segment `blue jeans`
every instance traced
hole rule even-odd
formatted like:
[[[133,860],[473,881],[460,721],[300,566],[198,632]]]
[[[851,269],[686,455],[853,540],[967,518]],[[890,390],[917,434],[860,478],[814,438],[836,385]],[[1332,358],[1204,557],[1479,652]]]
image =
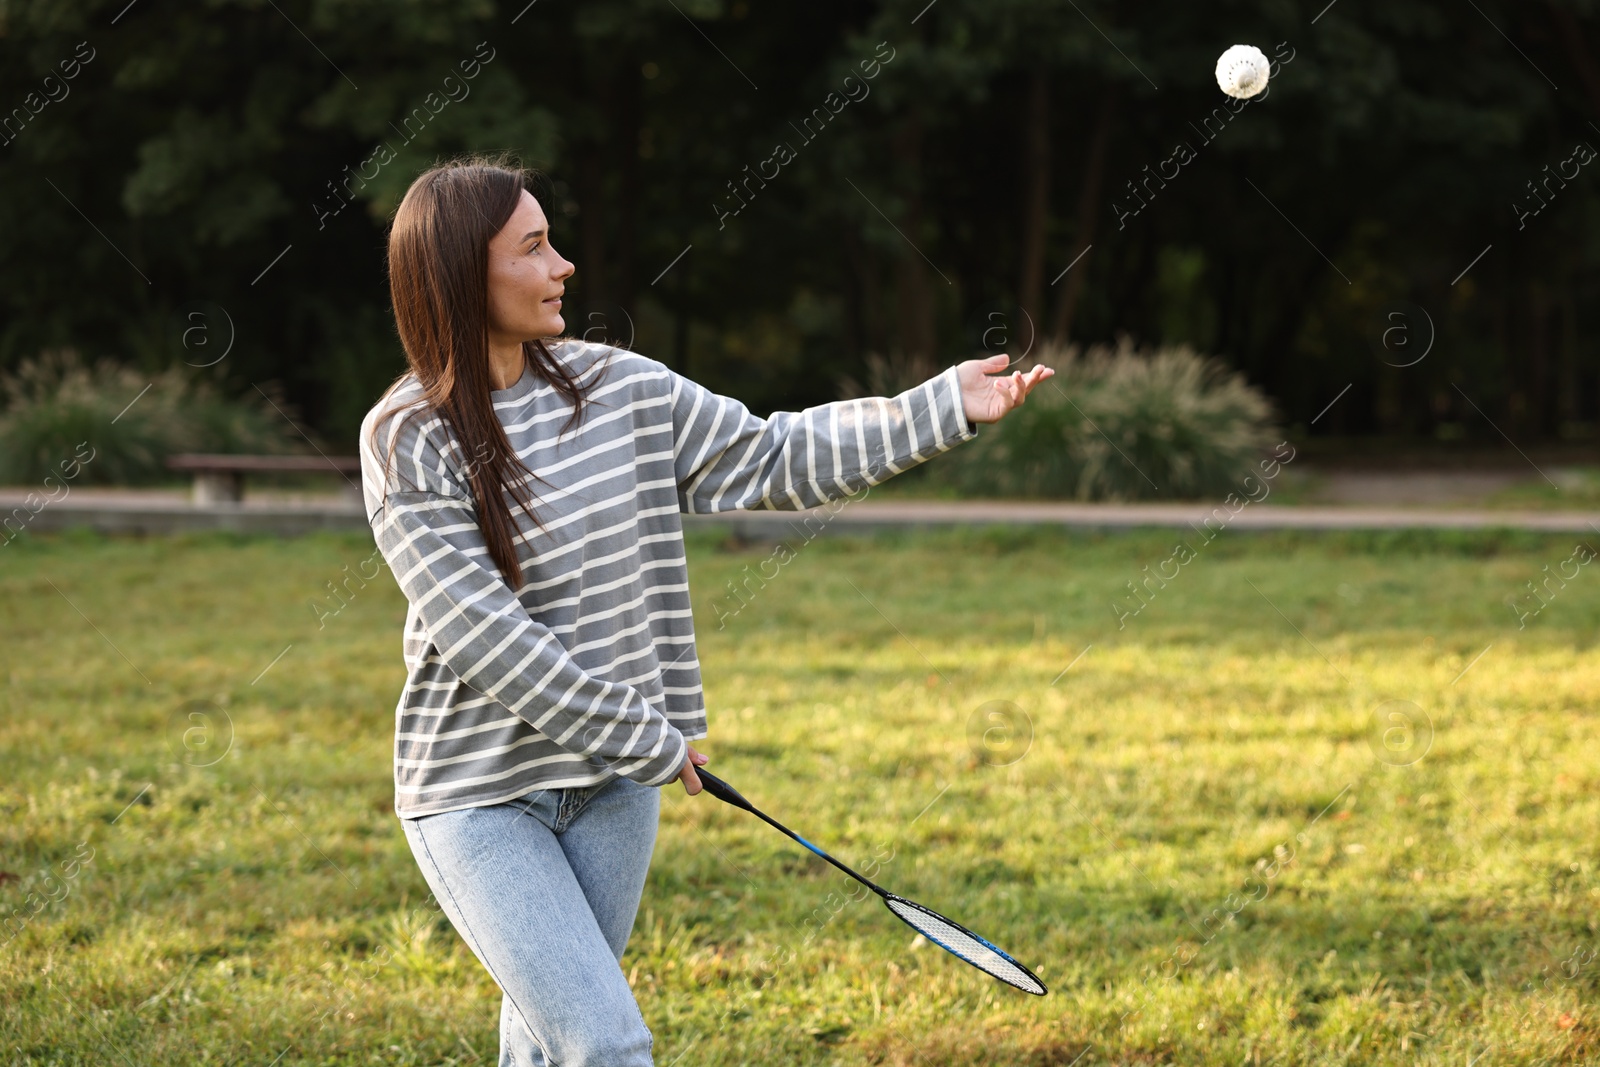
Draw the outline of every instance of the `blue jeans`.
[[[433,893],[453,925],[502,992],[499,1067],[651,1067],[653,1038],[619,964],[637,912],[657,832],[660,790],[620,777],[594,787],[538,790],[512,801],[401,820],[408,842]]]

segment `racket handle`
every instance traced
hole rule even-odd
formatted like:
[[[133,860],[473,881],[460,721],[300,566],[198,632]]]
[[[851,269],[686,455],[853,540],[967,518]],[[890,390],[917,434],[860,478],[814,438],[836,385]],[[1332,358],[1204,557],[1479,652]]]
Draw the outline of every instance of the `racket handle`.
[[[695,771],[702,784],[704,791],[729,804],[754,813],[755,809],[736,789],[702,767],[696,767]]]

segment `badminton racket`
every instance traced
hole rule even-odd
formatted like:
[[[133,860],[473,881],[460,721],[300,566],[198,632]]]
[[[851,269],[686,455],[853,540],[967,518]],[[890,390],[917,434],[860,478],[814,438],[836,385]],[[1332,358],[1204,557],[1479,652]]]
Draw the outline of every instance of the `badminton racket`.
[[[958,923],[913,901],[887,891],[759,810],[729,784],[700,766],[695,771],[705,791],[727,803],[755,815],[879,895],[891,912],[926,938],[970,965],[1003,982],[1032,994],[1043,996],[1048,990],[1035,974],[994,944]]]

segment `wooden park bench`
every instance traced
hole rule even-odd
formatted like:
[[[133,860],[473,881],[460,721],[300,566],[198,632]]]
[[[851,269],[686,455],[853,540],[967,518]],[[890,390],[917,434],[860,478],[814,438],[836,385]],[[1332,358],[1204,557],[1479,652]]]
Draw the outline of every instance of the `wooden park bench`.
[[[193,474],[193,502],[197,505],[242,501],[245,475],[251,473],[320,472],[340,475],[339,483],[345,496],[359,501],[361,497],[360,478],[360,458],[355,456],[289,455],[250,455],[185,453],[169,456],[166,463],[168,469],[188,471]]]

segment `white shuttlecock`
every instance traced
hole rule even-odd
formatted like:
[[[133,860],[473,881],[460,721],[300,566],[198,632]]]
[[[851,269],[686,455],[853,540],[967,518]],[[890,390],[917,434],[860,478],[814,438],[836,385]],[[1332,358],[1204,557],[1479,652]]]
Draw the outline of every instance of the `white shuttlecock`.
[[[1268,59],[1258,48],[1248,45],[1233,45],[1222,54],[1216,65],[1216,79],[1223,92],[1234,98],[1247,98],[1255,96],[1265,88],[1269,80],[1270,68]]]

